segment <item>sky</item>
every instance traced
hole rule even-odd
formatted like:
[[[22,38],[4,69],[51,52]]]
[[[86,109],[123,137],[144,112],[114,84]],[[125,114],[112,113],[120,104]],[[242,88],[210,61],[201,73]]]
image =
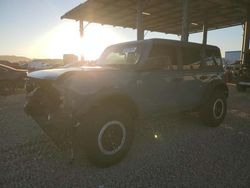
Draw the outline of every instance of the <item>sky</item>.
[[[0,0],[0,55],[11,55],[24,56],[30,58],[62,58],[64,54],[84,54],[85,58],[90,60],[97,59],[106,46],[116,43],[134,40],[136,40],[136,30],[110,26],[91,23],[86,27],[83,41],[80,40],[79,33],[79,23],[72,20],[61,20],[60,17],[65,13],[76,6],[84,2],[84,0]],[[242,26],[237,26],[224,29],[209,31],[208,34],[208,44],[219,46],[224,57],[225,51],[241,50],[243,31]],[[154,32],[146,32],[145,38],[163,38],[180,40],[180,36],[173,35]],[[189,41],[201,43],[202,39],[202,33],[190,34]]]

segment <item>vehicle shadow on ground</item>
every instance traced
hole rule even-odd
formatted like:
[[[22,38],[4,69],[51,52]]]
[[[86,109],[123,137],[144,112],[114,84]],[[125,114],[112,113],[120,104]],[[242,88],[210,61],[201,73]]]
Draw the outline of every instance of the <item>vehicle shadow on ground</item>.
[[[159,142],[167,142],[174,139],[178,139],[178,137],[183,137],[187,130],[193,130],[197,131],[201,130],[205,131],[211,129],[203,125],[197,116],[188,114],[178,114],[167,117],[157,117],[150,119],[142,120],[136,123],[136,132],[134,141],[133,145],[137,146],[134,147],[143,148],[143,145],[153,144]],[[34,121],[30,119],[33,125],[39,129],[37,137],[33,137],[26,142],[21,144],[16,144],[13,146],[2,150],[3,153],[7,152],[14,153],[20,156],[30,157],[36,160],[45,159],[53,161],[54,160],[62,160],[67,164],[71,165],[71,151],[63,151],[56,147],[52,141],[38,126]],[[79,165],[79,164],[90,167],[93,167],[88,161],[85,155],[81,156],[75,154],[75,159],[73,163]],[[130,153],[130,157],[133,157],[134,150],[132,145]]]
[[[205,133],[211,131],[216,131],[216,129],[227,128],[225,123],[221,126],[217,128],[208,127],[204,125],[196,114],[176,114],[171,116],[161,117],[156,117],[151,119],[147,119],[136,122],[136,132],[133,145],[130,152],[128,158],[132,159],[134,157],[134,153],[141,153],[140,150],[143,150],[144,145],[148,148],[151,145],[159,144],[164,145],[171,145],[171,143],[176,142],[180,139],[183,139],[190,134],[194,134]],[[35,160],[44,159],[51,160],[51,162],[55,160],[63,160],[66,164],[75,166],[81,165],[86,167],[95,168],[92,164],[89,163],[85,155],[79,155],[75,154],[75,158],[72,164],[71,157],[71,151],[63,151],[56,147],[50,138],[40,129],[40,134],[38,137],[34,137],[26,143],[9,148],[5,152],[17,150],[17,153],[21,153],[26,156],[34,157]],[[237,116],[231,117],[233,120]],[[34,122],[35,126],[39,126]]]
[[[2,101],[3,104],[11,103],[11,106],[5,108],[4,120],[5,124],[1,123],[2,128],[7,134],[1,133],[2,136],[6,136],[5,140],[10,140],[8,130],[12,135],[12,130],[17,137],[25,136],[25,139],[19,139],[12,144],[8,144],[5,148],[1,146],[1,159],[0,163],[1,169],[0,184],[9,187],[23,187],[27,185],[40,185],[46,187],[71,187],[75,186],[90,187],[96,187],[100,186],[111,187],[134,187],[138,186],[145,187],[163,187],[169,185],[177,186],[186,185],[196,185],[200,186],[209,184],[212,185],[246,185],[250,167],[249,160],[250,155],[249,150],[250,139],[249,128],[250,120],[248,111],[242,109],[242,105],[248,107],[243,100],[238,104],[232,104],[237,99],[238,93],[232,93],[234,99],[230,98],[228,113],[225,120],[222,125],[216,128],[207,127],[199,120],[196,114],[179,114],[142,120],[136,123],[137,127],[134,142],[127,156],[119,163],[108,168],[100,169],[89,163],[85,154],[83,157],[77,156],[75,160],[71,164],[70,157],[70,151],[66,152],[60,151],[31,118],[25,116],[20,105],[15,106],[17,99],[11,98]],[[12,111],[15,115],[14,121],[10,121],[12,117]],[[240,94],[240,98],[245,97]],[[22,100],[20,95],[18,100]]]

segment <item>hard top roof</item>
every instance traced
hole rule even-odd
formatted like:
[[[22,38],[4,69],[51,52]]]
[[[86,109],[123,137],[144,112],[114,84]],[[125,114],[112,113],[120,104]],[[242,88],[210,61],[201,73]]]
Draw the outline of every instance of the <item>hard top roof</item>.
[[[114,44],[108,47],[123,46],[137,45],[144,44],[162,45],[166,45],[183,46],[187,46],[200,47],[205,46],[207,48],[213,48],[220,49],[216,46],[210,45],[199,44],[201,43],[187,42],[180,41],[168,39],[152,38],[154,39],[148,39],[136,41],[131,41],[115,44]]]

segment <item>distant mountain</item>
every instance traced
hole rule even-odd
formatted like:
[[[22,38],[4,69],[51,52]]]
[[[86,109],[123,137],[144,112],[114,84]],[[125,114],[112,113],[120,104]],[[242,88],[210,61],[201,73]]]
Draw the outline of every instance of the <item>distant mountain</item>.
[[[33,59],[32,61],[33,65],[35,63],[41,63],[53,65],[62,65],[63,64],[63,60],[61,59]]]
[[[17,62],[29,62],[32,60],[26,57],[21,56],[7,55],[0,55],[0,60],[8,61],[12,63]]]

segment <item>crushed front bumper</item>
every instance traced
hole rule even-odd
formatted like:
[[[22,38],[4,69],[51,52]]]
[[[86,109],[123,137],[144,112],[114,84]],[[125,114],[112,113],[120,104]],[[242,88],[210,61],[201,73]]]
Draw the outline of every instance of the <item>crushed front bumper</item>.
[[[26,100],[24,107],[25,113],[33,118],[47,135],[53,140],[58,147],[64,149],[72,146],[72,143],[75,142],[76,129],[80,123],[73,119],[71,115],[63,111],[61,107],[61,101],[60,96],[57,91],[49,86],[45,89],[38,86],[28,86],[29,90],[27,91]],[[27,85],[26,88],[27,90]]]

